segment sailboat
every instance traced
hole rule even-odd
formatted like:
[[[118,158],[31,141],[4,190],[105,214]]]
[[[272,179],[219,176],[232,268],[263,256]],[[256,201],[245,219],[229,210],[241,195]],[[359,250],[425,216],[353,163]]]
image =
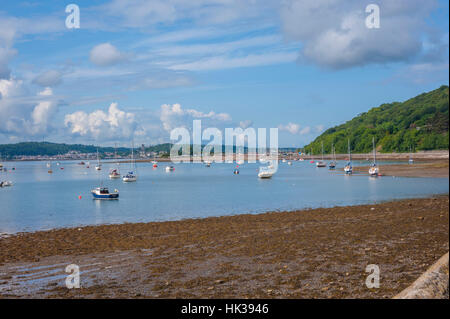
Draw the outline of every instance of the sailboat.
[[[411,146],[408,148],[410,148],[409,161],[408,162],[409,164],[413,164],[414,162],[413,157],[412,159],[412,155]]]
[[[49,174],[53,173],[51,162],[47,162],[46,167],[47,165],[48,171]]]
[[[322,160],[317,162],[316,163],[316,167],[325,167],[328,165],[326,164],[328,163],[324,162],[323,153],[323,141],[322,143]]]
[[[375,143],[374,136],[372,141],[373,143],[373,162],[370,168],[369,169],[369,175],[375,177],[379,175],[379,169],[376,162],[376,152]]]
[[[132,157],[131,166],[132,170],[128,172],[124,177],[123,175],[123,182],[136,182],[137,180],[137,175],[135,174],[136,168],[136,166],[134,158],[134,143],[132,143]]]
[[[109,174],[109,178],[112,179],[116,179],[120,178],[121,174],[120,176],[119,164],[120,165],[117,161],[116,166],[116,168],[110,170]],[[115,160],[117,157],[116,146],[115,149]]]
[[[329,164],[329,169],[335,169],[336,167],[336,157],[334,145],[332,142],[332,155],[333,159]]]
[[[96,164],[95,169],[99,171],[100,169],[101,171],[101,165],[98,152],[98,147],[97,149],[97,166]]]
[[[352,165],[351,156],[350,139],[348,139],[348,149],[349,161],[344,168],[344,172],[347,174],[352,174],[353,170]]]

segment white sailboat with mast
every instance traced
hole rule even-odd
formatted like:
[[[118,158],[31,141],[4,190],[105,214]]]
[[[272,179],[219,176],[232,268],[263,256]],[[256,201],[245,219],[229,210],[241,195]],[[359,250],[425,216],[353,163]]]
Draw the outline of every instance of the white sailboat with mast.
[[[350,143],[350,139],[348,139],[348,149],[349,161],[344,168],[344,172],[347,174],[352,174],[353,170],[352,166],[351,153]]]
[[[96,170],[100,171],[102,166],[100,162],[99,154],[98,151],[98,147],[97,149],[97,165],[95,167]]]
[[[412,155],[412,149],[410,144],[409,151],[410,151],[409,154],[409,158],[408,162],[409,164],[413,164],[414,162]]]
[[[116,179],[120,178],[121,174],[120,176],[119,164],[120,165],[117,161],[116,164],[116,168],[111,169],[109,173],[109,178],[112,179]],[[116,146],[115,144],[114,154],[115,152],[114,159],[117,159],[117,155]]]
[[[337,164],[336,160],[336,156],[335,152],[334,143],[332,143],[332,160],[329,164],[329,169],[335,169]]]
[[[321,145],[322,147],[322,160],[317,162],[316,161],[316,166],[319,167],[326,167],[327,165],[328,164],[324,161],[323,152],[324,152],[323,145],[323,140]]]
[[[372,140],[373,144],[373,162],[370,168],[369,169],[369,175],[375,177],[379,175],[379,169],[376,162],[376,150],[374,136]]]
[[[131,171],[130,171],[124,176],[123,177],[123,182],[136,182],[137,180],[137,176],[136,171],[137,171],[135,162],[134,157],[134,141],[132,144],[132,154],[131,167]]]

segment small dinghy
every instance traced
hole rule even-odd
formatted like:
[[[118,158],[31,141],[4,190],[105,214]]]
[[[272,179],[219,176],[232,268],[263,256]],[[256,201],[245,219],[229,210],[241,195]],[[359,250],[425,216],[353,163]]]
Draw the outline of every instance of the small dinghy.
[[[102,199],[106,200],[113,199],[118,199],[119,197],[119,192],[116,188],[114,191],[115,192],[109,192],[108,188],[106,187],[98,187],[94,189],[91,192],[95,200],[96,199]]]

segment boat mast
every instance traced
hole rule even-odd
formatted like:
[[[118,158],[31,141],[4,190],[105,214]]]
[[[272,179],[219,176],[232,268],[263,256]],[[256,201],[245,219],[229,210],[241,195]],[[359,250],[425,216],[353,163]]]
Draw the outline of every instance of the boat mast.
[[[376,164],[376,154],[375,141],[373,136],[373,150],[374,160],[374,164]]]
[[[323,157],[324,153],[323,155],[324,151],[323,146],[323,140],[321,145],[322,147],[322,162],[324,159],[324,155]]]
[[[350,143],[350,139],[348,139],[348,147],[349,161],[351,164],[351,152]]]

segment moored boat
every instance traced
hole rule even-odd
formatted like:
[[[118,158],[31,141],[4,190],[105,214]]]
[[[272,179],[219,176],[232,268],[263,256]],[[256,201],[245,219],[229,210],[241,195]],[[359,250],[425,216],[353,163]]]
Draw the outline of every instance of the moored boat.
[[[114,169],[110,170],[109,174],[109,178],[112,179],[116,179],[120,178],[120,172],[119,174],[118,169]]]
[[[91,192],[95,200],[96,199],[118,199],[119,197],[119,192],[116,188],[114,191],[115,192],[110,192],[108,188],[106,187],[98,187],[94,189]]]
[[[165,170],[167,171],[165,172],[173,172],[175,170],[174,166],[166,166]]]

